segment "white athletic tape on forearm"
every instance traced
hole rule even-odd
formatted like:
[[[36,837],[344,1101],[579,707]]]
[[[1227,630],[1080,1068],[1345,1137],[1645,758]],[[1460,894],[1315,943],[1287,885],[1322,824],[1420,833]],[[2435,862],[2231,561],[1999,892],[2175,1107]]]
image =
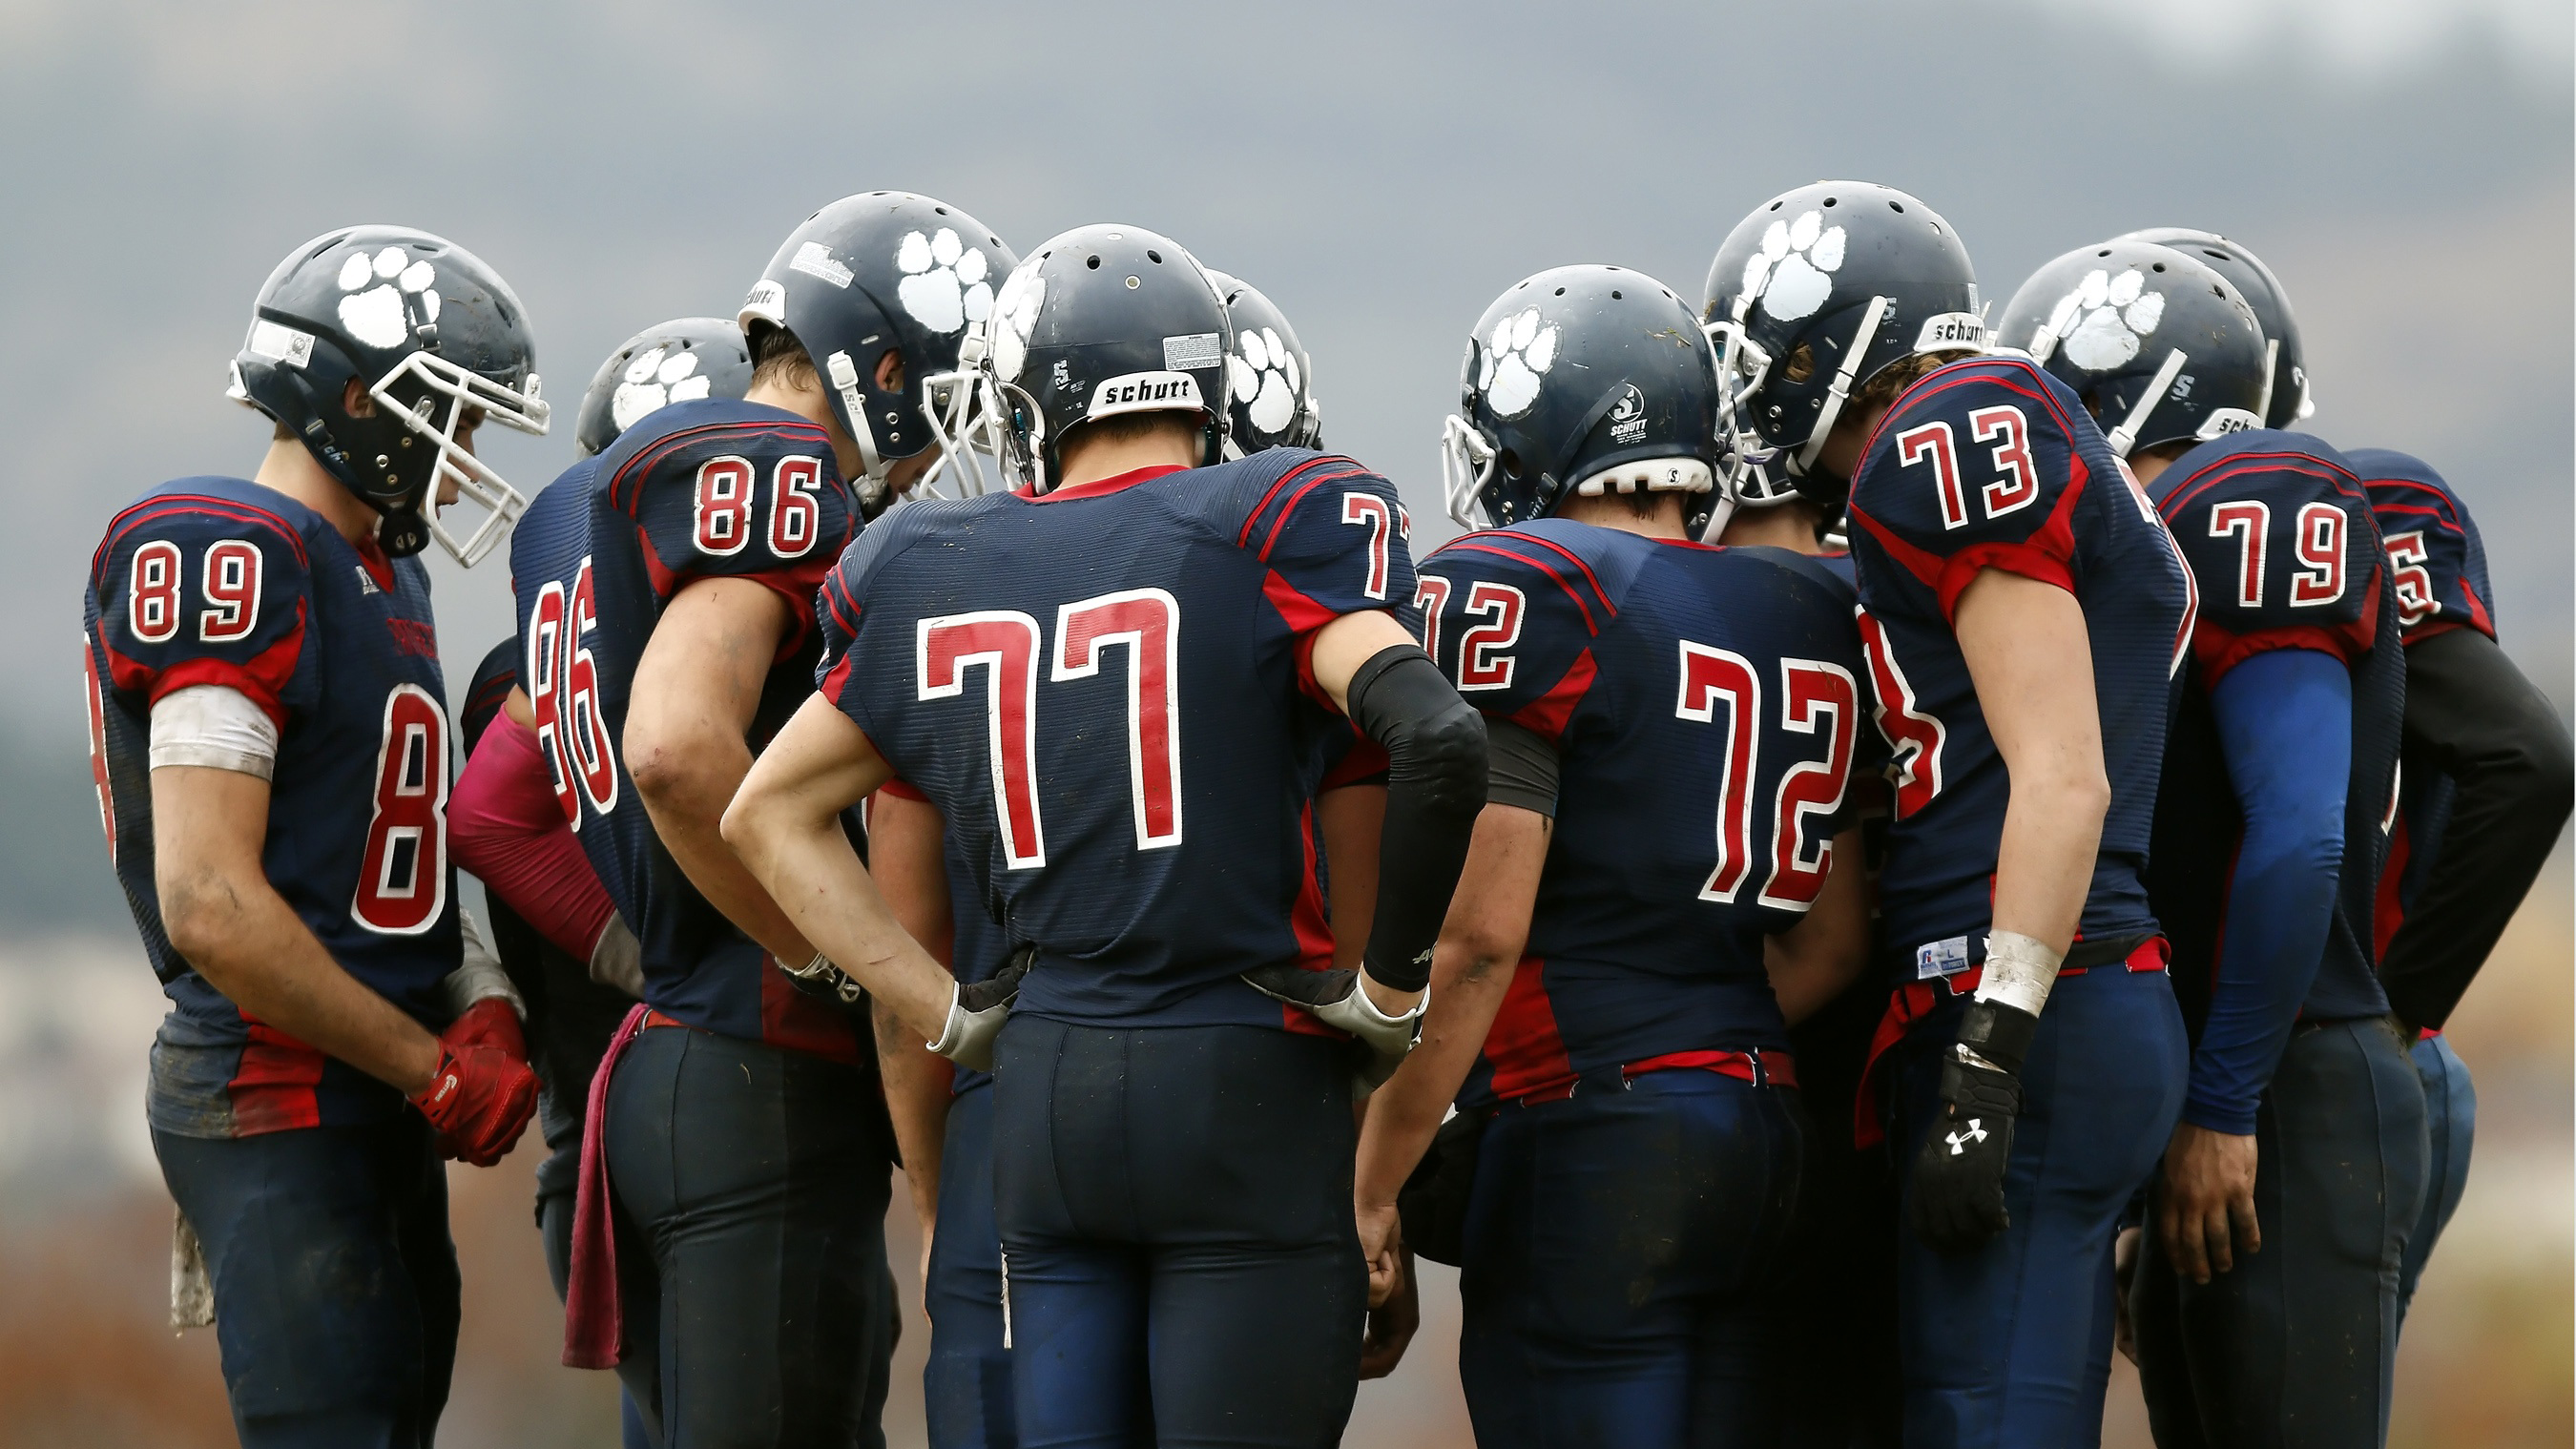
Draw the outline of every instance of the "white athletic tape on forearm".
[[[1974,999],[2010,1006],[2035,1017],[2042,1012],[2065,955],[2032,938],[2015,932],[1997,931],[1989,936],[1982,978]]]
[[[480,924],[471,911],[460,907],[461,965],[441,981],[452,1013],[460,1015],[481,1001],[497,997],[509,1002],[515,1014],[525,1021],[526,1005],[484,935]]]

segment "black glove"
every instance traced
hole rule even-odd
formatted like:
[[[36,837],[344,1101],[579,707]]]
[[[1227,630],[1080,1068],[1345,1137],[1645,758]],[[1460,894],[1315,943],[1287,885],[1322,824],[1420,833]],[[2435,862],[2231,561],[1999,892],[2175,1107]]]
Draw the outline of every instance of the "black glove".
[[[1368,1087],[1380,1085],[1399,1067],[1418,1040],[1427,989],[1408,1013],[1396,1018],[1383,1014],[1367,996],[1358,972],[1346,969],[1313,971],[1291,964],[1277,964],[1241,974],[1241,979],[1265,995],[1303,1009],[1322,1022],[1352,1035],[1368,1052],[1360,1074]]]
[[[983,981],[958,984],[941,1038],[926,1044],[930,1050],[974,1071],[991,1071],[995,1044],[1024,979],[1033,965],[1036,947],[1025,944],[1013,952],[997,974]]]
[[[1916,1234],[1937,1251],[1952,1253],[1973,1251],[2010,1225],[2002,1190],[2023,1093],[2017,1074],[2036,1028],[2036,1018],[2016,1008],[1982,1000],[1969,1005],[1958,1040],[1943,1063],[1938,1099],[1940,1106],[1913,1170],[1911,1216]]]

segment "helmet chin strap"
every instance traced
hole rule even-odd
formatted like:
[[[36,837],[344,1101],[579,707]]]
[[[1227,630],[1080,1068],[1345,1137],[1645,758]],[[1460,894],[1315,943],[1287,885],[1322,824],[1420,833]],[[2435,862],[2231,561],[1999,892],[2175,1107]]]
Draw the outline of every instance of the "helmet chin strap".
[[[2152,413],[2187,361],[2187,355],[2180,349],[2168,350],[2165,360],[2122,422],[2106,437],[2115,456],[2125,459]]]
[[[1465,419],[1453,413],[1444,420],[1441,457],[1444,498],[1449,516],[1464,528],[1477,529],[1488,526],[1479,515],[1480,494],[1492,477],[1498,455],[1494,447]]]
[[[1829,387],[1817,420],[1803,447],[1789,460],[1791,474],[1802,477],[1807,475],[1836,424],[1870,340],[1874,335],[1883,316],[1893,305],[1893,300],[1882,295],[1873,295]]]
[[[886,492],[887,462],[878,453],[867,414],[864,394],[859,385],[859,372],[846,351],[835,351],[829,355],[826,364],[828,379],[842,401],[844,414],[860,456],[864,482],[859,490],[866,496],[881,500]]]
[[[2275,338],[2266,340],[2263,379],[2260,398],[2254,411],[2258,418],[2268,418],[2278,364],[2279,340]]]

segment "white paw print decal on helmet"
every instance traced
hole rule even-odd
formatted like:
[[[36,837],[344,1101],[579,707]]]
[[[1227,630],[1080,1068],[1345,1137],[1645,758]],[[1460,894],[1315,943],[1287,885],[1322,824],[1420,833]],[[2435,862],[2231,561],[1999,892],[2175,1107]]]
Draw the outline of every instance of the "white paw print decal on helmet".
[[[625,369],[611,400],[612,418],[621,433],[639,419],[671,403],[705,398],[710,395],[711,379],[698,370],[699,360],[696,352],[666,344],[658,344],[637,354]]]
[[[2060,350],[2069,362],[2088,371],[2107,371],[2123,366],[2140,354],[2142,337],[2153,334],[2160,322],[2165,300],[2162,293],[2145,290],[2146,276],[2133,266],[2114,278],[2104,269],[2091,270],[2052,310],[2047,330],[2062,339]]]
[[[1297,361],[1275,330],[1265,327],[1237,332],[1237,352],[1228,356],[1229,386],[1234,396],[1247,401],[1248,416],[1254,428],[1265,435],[1283,432],[1295,416],[1301,383]]]
[[[1815,314],[1831,294],[1831,274],[1839,269],[1845,258],[1846,232],[1841,226],[1824,227],[1821,211],[1808,210],[1789,222],[1773,221],[1766,230],[1760,251],[1746,264],[1742,293],[1747,302],[1758,299],[1767,315],[1779,320],[1796,320]]]
[[[992,361],[997,374],[1005,380],[1017,379],[1025,363],[1027,346],[1043,302],[1046,286],[1044,278],[1037,274],[1039,257],[1025,261],[1007,278],[990,308],[993,317],[1000,325],[992,327]]]
[[[1496,415],[1508,419],[1528,411],[1538,397],[1542,378],[1553,366],[1560,330],[1552,324],[1542,325],[1538,308],[1531,307],[1495,325],[1477,385]]]
[[[440,296],[433,288],[436,272],[428,260],[415,258],[402,247],[388,246],[373,254],[353,252],[344,261],[336,281],[343,294],[337,305],[337,317],[350,336],[372,348],[387,349],[400,346],[413,332],[412,312],[416,310],[421,323],[435,323],[440,311]]]
[[[990,313],[994,297],[987,279],[987,261],[981,249],[964,245],[954,230],[943,226],[927,237],[920,231],[908,232],[900,243],[895,264],[905,275],[898,285],[898,299],[909,314],[931,332],[942,335],[956,332],[970,322],[982,322]]]

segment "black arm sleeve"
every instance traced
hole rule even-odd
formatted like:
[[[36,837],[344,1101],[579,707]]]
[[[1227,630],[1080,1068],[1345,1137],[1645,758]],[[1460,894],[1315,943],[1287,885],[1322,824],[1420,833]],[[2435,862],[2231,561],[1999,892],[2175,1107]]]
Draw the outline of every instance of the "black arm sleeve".
[[[1432,949],[1449,905],[1487,789],[1486,734],[1482,715],[1466,704],[1420,648],[1408,644],[1388,648],[1371,657],[1355,672],[1346,695],[1353,724],[1388,752],[1387,799],[1381,842],[1377,902],[1363,964],[1371,977],[1396,990],[1417,991],[1427,985]]]
[[[1486,802],[1521,807],[1552,819],[1555,814],[1559,785],[1560,763],[1556,748],[1535,732],[1506,718],[1486,717],[1488,778]]]
[[[2495,944],[2553,848],[2576,795],[2569,734],[2549,702],[2487,636],[2463,627],[2433,636],[2407,647],[2408,686],[2404,720],[2406,769],[2435,768],[2455,780],[2458,793],[2433,866],[2380,965],[2392,1009],[2410,1026],[2442,1026]]]

